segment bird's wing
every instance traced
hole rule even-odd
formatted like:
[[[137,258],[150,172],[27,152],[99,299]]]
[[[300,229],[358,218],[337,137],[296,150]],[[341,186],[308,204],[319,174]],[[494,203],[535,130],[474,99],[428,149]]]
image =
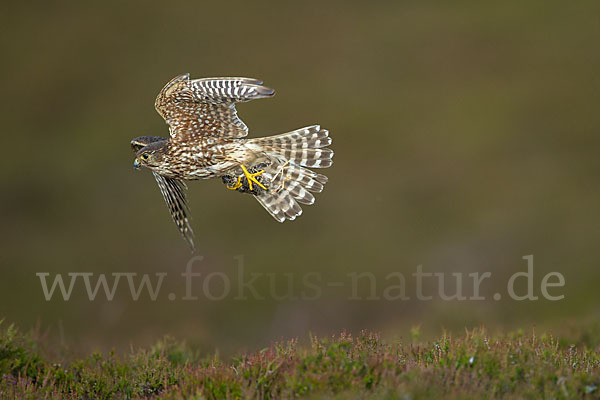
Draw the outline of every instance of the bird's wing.
[[[261,85],[263,82],[255,79],[236,77],[210,78],[190,80],[188,73],[174,78],[162,89],[155,101],[155,107],[158,112],[165,120],[170,128],[171,137],[175,140],[183,139],[188,140],[196,136],[218,136],[232,138],[238,138],[246,136],[249,128],[238,118],[235,107],[235,103],[273,96],[274,90]]]
[[[162,176],[153,171],[153,174],[157,182],[161,192],[168,207],[171,215],[178,229],[193,251],[194,249],[194,241],[193,243],[194,234],[189,222],[189,215],[190,211],[187,202],[185,192],[187,188],[184,182],[180,180]]]
[[[132,149],[134,153],[136,153],[141,149],[150,144],[153,143],[160,141],[167,141],[168,139],[163,137],[151,136],[141,136],[131,140],[130,144]]]

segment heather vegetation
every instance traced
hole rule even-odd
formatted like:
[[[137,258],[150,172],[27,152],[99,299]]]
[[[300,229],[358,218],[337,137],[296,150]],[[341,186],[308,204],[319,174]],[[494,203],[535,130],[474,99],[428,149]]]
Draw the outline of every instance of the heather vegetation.
[[[407,340],[382,340],[377,334],[362,332],[355,336],[345,333],[326,338],[311,337],[306,345],[300,345],[296,339],[277,343],[259,351],[223,360],[217,355],[201,356],[184,344],[165,338],[148,350],[133,350],[123,356],[95,353],[81,359],[48,359],[42,343],[4,323],[0,338],[0,398],[100,399],[119,398],[216,399],[340,398],[412,399],[421,398],[598,398],[600,382],[600,352],[584,343],[571,343],[559,340],[550,333],[516,332],[491,337],[483,328],[468,330],[457,336],[442,334],[436,341],[421,343],[417,331]],[[589,344],[590,336],[583,336]]]

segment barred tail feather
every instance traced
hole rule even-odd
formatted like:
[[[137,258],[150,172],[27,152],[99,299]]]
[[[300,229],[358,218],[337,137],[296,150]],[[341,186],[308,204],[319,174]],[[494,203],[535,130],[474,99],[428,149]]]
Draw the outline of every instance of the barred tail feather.
[[[315,200],[313,193],[320,193],[329,179],[324,175],[315,172],[305,167],[320,168],[326,168],[332,165],[334,152],[326,147],[332,143],[328,131],[315,125],[279,135],[251,140],[251,144],[258,147],[276,161],[269,167],[265,173],[271,180],[269,190],[256,197],[260,204],[279,222],[283,222],[287,219],[293,220],[302,214],[302,209],[298,203],[308,205],[314,204]]]
[[[285,195],[274,193],[265,193],[259,196],[255,196],[259,203],[279,222],[284,222],[286,219],[293,220],[302,214],[302,209],[294,199],[294,198],[289,195]]]
[[[251,140],[251,143],[260,147],[262,151],[282,157],[287,160],[303,167],[320,168],[326,168],[332,165],[332,159],[334,152],[330,149],[324,148],[332,143],[328,130],[321,129],[319,125],[315,125],[309,127],[303,128],[290,132],[269,137],[255,139]]]

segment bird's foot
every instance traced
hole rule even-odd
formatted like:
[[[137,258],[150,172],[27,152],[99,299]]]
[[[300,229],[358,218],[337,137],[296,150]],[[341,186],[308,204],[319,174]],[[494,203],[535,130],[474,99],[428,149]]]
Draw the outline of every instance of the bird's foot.
[[[260,170],[254,173],[250,173],[243,164],[241,167],[248,181],[249,189],[251,192],[253,189],[253,182],[262,188],[262,189],[267,190],[267,188],[260,182],[255,178],[265,172],[265,170]]]
[[[238,175],[226,175],[222,176],[222,179],[228,189],[243,193],[247,193],[255,195],[260,195],[262,192],[267,191],[270,180],[262,175],[265,171],[265,167],[269,164],[261,163],[247,168],[243,165],[239,166],[242,168],[242,174]]]
[[[238,176],[237,181],[237,183],[232,186],[226,185],[227,189],[234,190],[236,190],[242,187],[241,176]]]

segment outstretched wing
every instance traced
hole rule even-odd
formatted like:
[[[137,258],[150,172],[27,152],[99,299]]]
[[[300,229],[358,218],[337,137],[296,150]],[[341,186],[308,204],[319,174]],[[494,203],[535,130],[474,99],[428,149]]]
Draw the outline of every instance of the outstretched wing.
[[[171,215],[178,229],[193,251],[194,249],[194,244],[193,240],[194,236],[188,217],[190,212],[189,207],[187,203],[185,191],[187,188],[184,182],[180,180],[162,176],[153,171],[153,174],[157,182],[161,192],[168,207]]]
[[[235,103],[273,96],[274,90],[261,85],[263,82],[255,79],[236,77],[210,78],[190,80],[188,73],[172,79],[161,91],[155,100],[155,107],[158,112],[165,120],[170,128],[171,137],[175,140],[189,140],[196,136],[217,136],[233,138],[238,138],[246,136],[249,128],[238,118],[235,107]]]

